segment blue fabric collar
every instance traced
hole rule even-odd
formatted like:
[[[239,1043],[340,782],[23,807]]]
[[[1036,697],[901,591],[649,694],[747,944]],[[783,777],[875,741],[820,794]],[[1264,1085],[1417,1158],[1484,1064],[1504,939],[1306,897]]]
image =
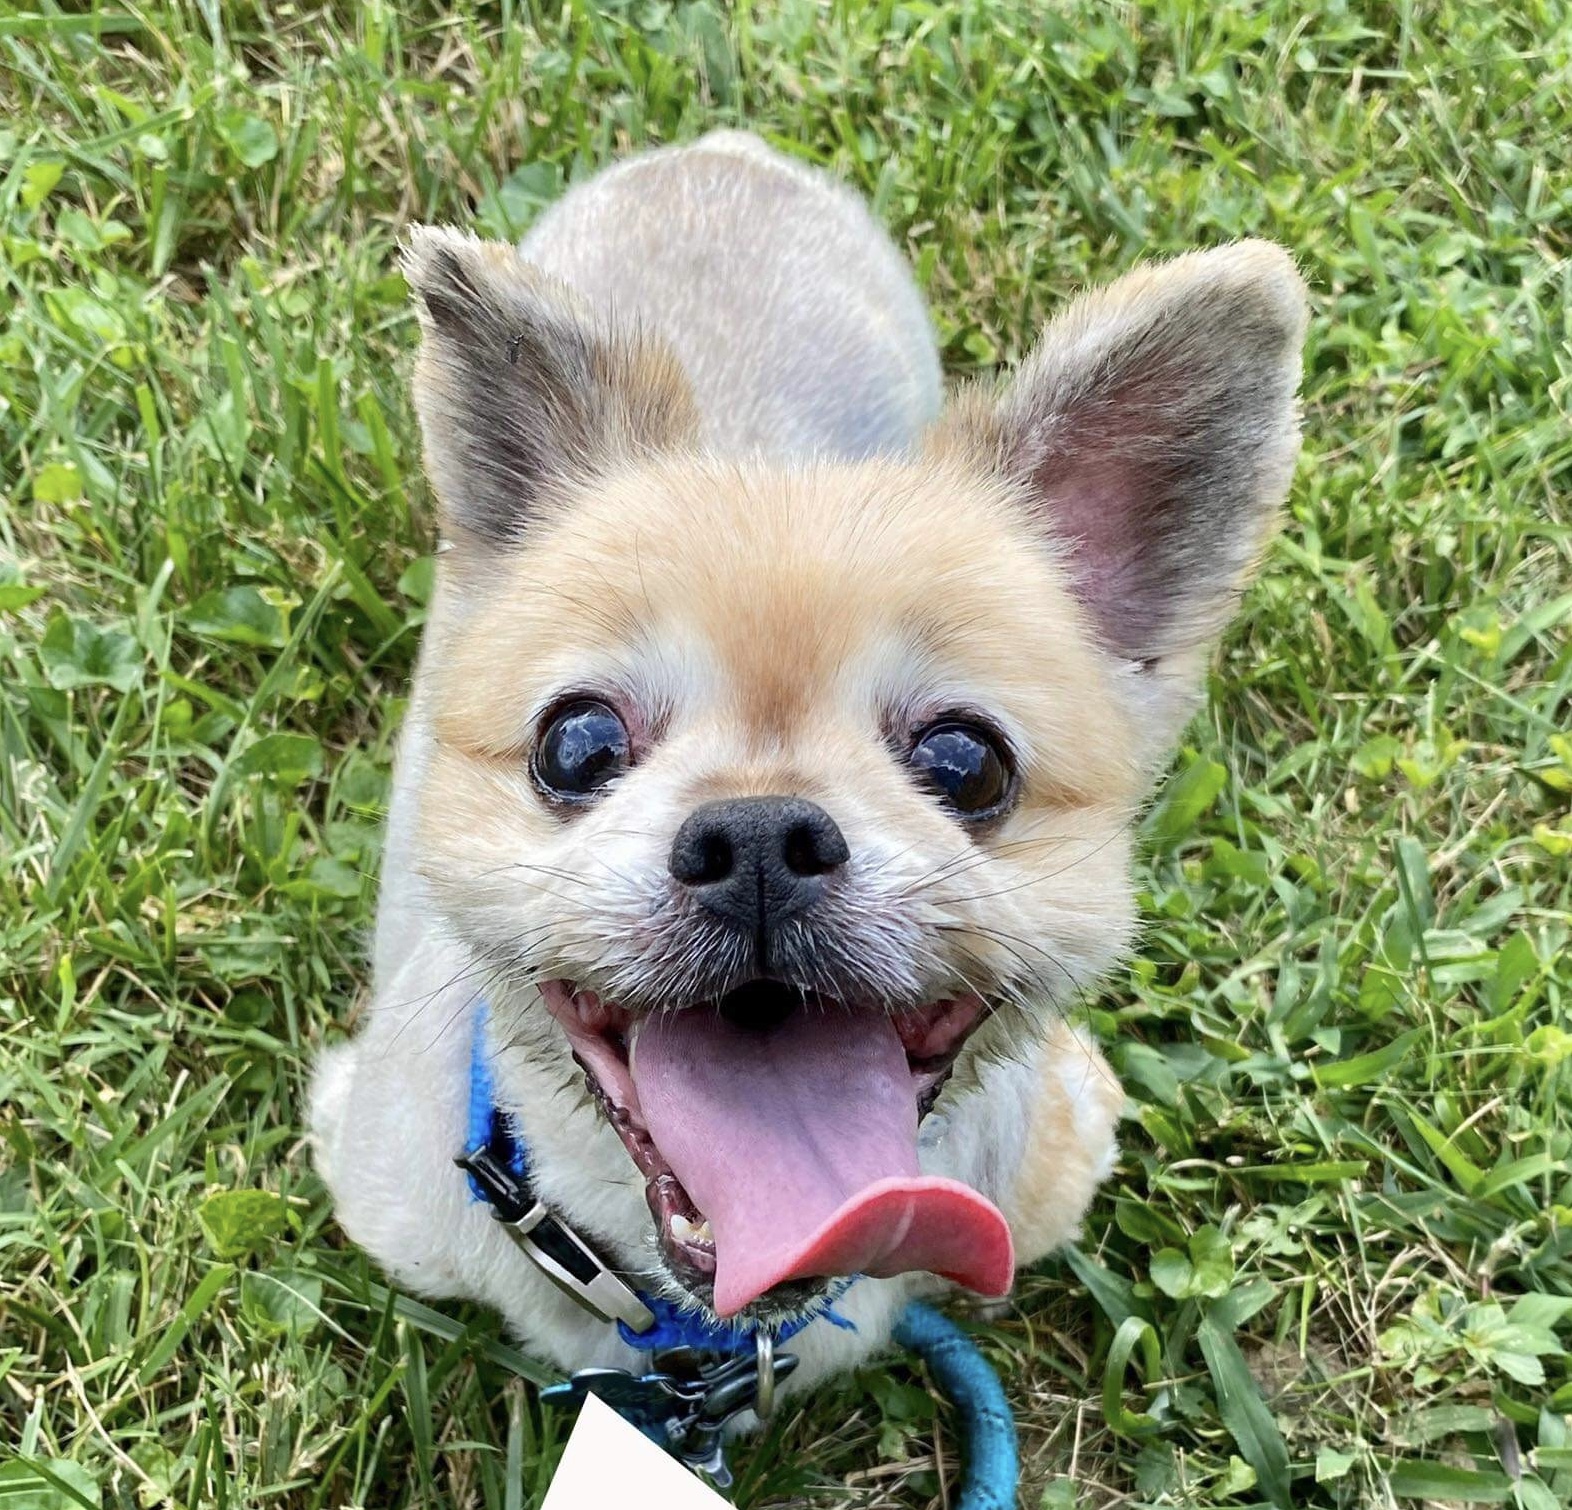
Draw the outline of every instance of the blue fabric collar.
[[[511,1117],[498,1106],[485,1030],[489,1010],[482,1001],[476,1006],[472,1041],[465,1154],[487,1148],[523,1182],[529,1182],[528,1151]],[[623,1342],[637,1349],[651,1352],[677,1347],[691,1347],[730,1356],[754,1353],[756,1325],[733,1325],[709,1320],[662,1296],[639,1291],[639,1297],[655,1317],[655,1325],[641,1334],[620,1321],[616,1323]],[[859,1276],[851,1276],[838,1282],[812,1312],[771,1330],[774,1342],[785,1342],[819,1319],[844,1330],[856,1331],[855,1324],[833,1308]],[[468,1178],[472,1199],[480,1202],[489,1199],[472,1173]]]

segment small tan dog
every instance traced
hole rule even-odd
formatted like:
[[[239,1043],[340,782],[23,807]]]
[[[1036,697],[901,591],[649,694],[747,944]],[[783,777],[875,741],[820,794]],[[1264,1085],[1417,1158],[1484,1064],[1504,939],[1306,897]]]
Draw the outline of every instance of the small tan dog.
[[[1132,939],[1131,823],[1198,696],[1207,657],[1271,529],[1294,468],[1304,288],[1283,251],[1252,241],[1148,267],[1070,305],[1000,397],[971,390],[943,409],[934,338],[908,269],[856,198],[747,135],[726,132],[625,162],[569,193],[517,250],[437,228],[414,231],[405,265],[423,330],[414,390],[446,545],[402,745],[387,845],[370,1009],[353,1040],[323,1053],[311,1110],[320,1163],[345,1228],[406,1287],[496,1306],[525,1346],[567,1368],[635,1364],[636,1351],[529,1264],[458,1173],[477,1030],[500,1108],[528,1155],[532,1191],[637,1291],[747,1326],[817,1314],[831,1285],[841,1326],[817,1320],[793,1340],[800,1389],[885,1344],[898,1309],[941,1276],[991,1294],[1072,1234],[1112,1159],[1121,1092],[1097,1051],[1060,1012],[1118,958]]]

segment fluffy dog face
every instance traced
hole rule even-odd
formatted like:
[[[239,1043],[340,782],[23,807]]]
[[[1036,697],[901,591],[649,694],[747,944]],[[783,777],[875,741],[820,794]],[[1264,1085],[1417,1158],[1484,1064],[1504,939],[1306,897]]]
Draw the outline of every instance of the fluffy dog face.
[[[1062,319],[1001,401],[963,397],[912,461],[775,465],[702,456],[681,372],[660,348],[603,328],[504,249],[425,231],[408,261],[426,335],[416,393],[451,550],[428,638],[436,749],[421,782],[421,865],[450,924],[490,966],[510,1043],[593,1091],[647,1188],[652,1240],[669,1278],[719,1312],[790,1307],[829,1273],[927,1268],[999,1289],[999,1236],[959,1192],[917,1177],[915,1126],[940,1094],[963,1099],[979,1054],[1009,1052],[1120,955],[1132,928],[1128,830],[1154,765],[1190,708],[1204,658],[1284,492],[1296,447],[1294,403],[1303,296],[1286,257],[1249,244],[1131,277]]]
[[[951,467],[821,467],[793,474],[686,459],[656,459],[587,486],[524,550],[507,560],[442,631],[436,754],[422,828],[428,868],[470,938],[537,979],[563,976],[637,1011],[714,998],[755,970],[752,939],[702,908],[669,866],[675,836],[695,809],[718,800],[791,794],[832,814],[849,854],[820,899],[780,929],[778,969],[805,988],[900,1007],[986,984],[1052,1000],[1105,965],[1126,934],[1124,828],[1139,787],[1128,722],[1083,634],[1053,562],[996,491]],[[924,731],[951,722],[991,733],[1009,765],[1009,790],[978,821],[941,801],[909,758]],[[603,706],[627,732],[617,774],[587,798],[555,794],[540,773],[542,743],[561,710]]]

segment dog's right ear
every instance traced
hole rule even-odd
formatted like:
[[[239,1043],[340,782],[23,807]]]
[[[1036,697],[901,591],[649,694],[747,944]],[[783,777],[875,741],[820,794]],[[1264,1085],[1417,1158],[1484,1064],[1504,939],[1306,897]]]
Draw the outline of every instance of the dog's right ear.
[[[447,228],[417,227],[409,235],[402,268],[416,300],[423,338],[414,379],[414,396],[422,431],[427,467],[448,536],[502,546],[519,540],[558,487],[639,454],[683,444],[697,435],[698,417],[686,376],[665,343],[640,333],[623,334],[606,329],[570,290],[525,262],[513,247]]]

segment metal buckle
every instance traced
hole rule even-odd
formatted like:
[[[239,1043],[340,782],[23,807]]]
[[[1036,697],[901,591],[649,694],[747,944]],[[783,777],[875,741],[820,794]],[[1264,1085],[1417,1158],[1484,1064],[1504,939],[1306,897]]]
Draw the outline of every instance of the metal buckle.
[[[518,1247],[546,1277],[573,1300],[604,1322],[623,1322],[636,1334],[649,1330],[655,1323],[654,1315],[633,1289],[618,1277],[583,1239],[543,1202],[534,1199],[509,1168],[499,1162],[488,1148],[479,1148],[455,1161],[486,1191],[493,1218],[503,1224]]]
[[[509,1221],[497,1214],[516,1244],[553,1283],[596,1317],[606,1322],[621,1321],[637,1334],[652,1328],[656,1317],[633,1290],[607,1268],[603,1261],[571,1228],[539,1202],[518,1221]]]
[[[618,1369],[587,1369],[574,1374],[569,1381],[542,1390],[542,1399],[558,1404],[579,1403],[592,1392],[689,1467],[705,1475],[721,1489],[729,1488],[733,1479],[724,1457],[724,1438],[727,1425],[750,1409],[762,1420],[773,1410],[775,1382],[792,1374],[799,1362],[793,1354],[775,1354],[771,1340],[757,1332],[755,1357],[720,1357],[693,1348],[674,1348],[652,1354],[650,1372],[639,1376]]]

